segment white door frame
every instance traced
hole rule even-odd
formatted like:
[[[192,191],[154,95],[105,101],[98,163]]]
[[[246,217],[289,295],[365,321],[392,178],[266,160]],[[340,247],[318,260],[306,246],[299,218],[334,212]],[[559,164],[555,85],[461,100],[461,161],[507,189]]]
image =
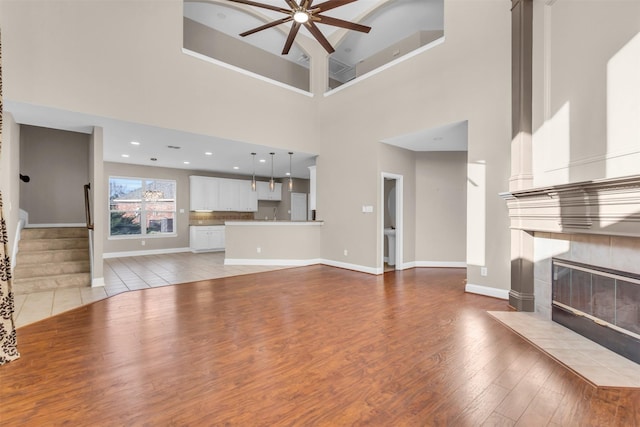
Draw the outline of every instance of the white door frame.
[[[395,270],[404,270],[403,247],[403,236],[404,232],[403,219],[403,176],[397,174],[381,172],[380,191],[381,208],[379,209],[380,215],[380,226],[378,232],[382,243],[379,255],[380,264],[384,271],[384,220],[385,208],[384,179],[392,179],[396,181],[396,235],[395,244],[396,248],[395,255],[396,255]]]

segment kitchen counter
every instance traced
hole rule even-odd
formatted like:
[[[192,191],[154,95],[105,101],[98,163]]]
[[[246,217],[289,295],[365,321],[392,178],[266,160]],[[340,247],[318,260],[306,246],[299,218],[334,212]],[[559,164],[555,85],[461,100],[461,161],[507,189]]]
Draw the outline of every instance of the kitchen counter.
[[[324,224],[324,221],[301,221],[279,220],[228,220],[224,222],[224,225],[243,226],[262,226],[266,225],[289,226],[320,226]]]
[[[324,221],[284,221],[262,220],[247,221],[227,220],[225,224],[225,236],[226,242],[225,265],[289,265],[293,266],[317,264],[321,253],[321,232]]]

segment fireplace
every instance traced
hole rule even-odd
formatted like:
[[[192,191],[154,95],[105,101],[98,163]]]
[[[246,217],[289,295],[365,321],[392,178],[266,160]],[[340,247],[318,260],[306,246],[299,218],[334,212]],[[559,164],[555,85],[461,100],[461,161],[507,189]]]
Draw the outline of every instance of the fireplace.
[[[534,300],[526,311],[533,310],[545,318],[556,321],[640,364],[640,175],[627,177],[615,178],[514,191],[502,194],[508,205],[512,231],[529,237],[519,239],[516,253],[512,242],[512,263],[520,259],[520,287],[514,290],[512,273],[512,294],[521,301]],[[605,331],[608,337],[600,339]]]
[[[635,362],[640,364],[640,275],[554,258],[552,262],[552,319],[556,322]]]

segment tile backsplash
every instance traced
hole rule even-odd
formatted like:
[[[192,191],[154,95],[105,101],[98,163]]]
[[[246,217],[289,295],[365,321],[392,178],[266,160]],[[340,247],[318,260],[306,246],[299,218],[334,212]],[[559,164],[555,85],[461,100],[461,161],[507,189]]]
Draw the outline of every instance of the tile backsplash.
[[[195,212],[191,211],[189,214],[189,225],[218,225],[223,223],[227,220],[254,220],[254,212],[226,212],[228,211],[220,212],[215,211],[213,212]]]

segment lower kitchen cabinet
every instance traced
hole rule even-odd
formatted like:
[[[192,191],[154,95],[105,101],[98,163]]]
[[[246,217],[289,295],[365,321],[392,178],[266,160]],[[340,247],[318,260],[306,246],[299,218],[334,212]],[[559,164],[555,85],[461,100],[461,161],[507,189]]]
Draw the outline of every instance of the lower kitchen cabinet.
[[[192,252],[213,251],[223,251],[225,248],[225,226],[190,226],[190,248]]]

